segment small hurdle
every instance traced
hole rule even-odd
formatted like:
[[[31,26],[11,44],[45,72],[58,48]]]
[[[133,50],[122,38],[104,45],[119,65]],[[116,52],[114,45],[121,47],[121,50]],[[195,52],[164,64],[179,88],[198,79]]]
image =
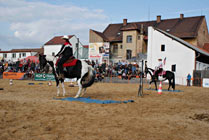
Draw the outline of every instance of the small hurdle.
[[[9,82],[10,86],[13,85],[13,80],[11,78]]]
[[[28,83],[28,85],[43,85],[43,83]]]

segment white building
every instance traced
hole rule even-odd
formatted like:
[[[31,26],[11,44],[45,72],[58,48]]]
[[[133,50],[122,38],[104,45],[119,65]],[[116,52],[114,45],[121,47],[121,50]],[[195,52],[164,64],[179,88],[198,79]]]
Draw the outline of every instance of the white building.
[[[53,55],[53,56],[57,54],[60,50],[63,44],[64,44],[64,40],[61,38],[64,36],[56,36],[50,40],[46,43],[45,43],[43,47],[44,49],[44,54],[47,55]],[[78,58],[81,59],[88,59],[88,47],[82,45],[82,44],[79,40],[75,35],[69,35],[69,40],[72,45],[73,49],[73,54],[77,59],[77,51],[78,49],[79,54],[78,52]],[[79,44],[77,49],[77,42]]]
[[[6,61],[16,62],[18,59],[23,59],[29,56],[33,56],[37,55],[37,54],[42,52],[43,50],[40,48],[36,48],[38,49],[13,49],[9,51],[0,51],[0,58],[5,60]]]
[[[190,44],[181,39],[176,37],[172,35],[167,32],[152,27],[148,27],[148,42],[147,61],[147,66],[154,69],[158,64],[158,60],[160,57],[163,61],[166,57],[166,63],[164,67],[164,71],[165,70],[173,71],[175,74],[175,78],[176,84],[186,85],[186,78],[189,72],[192,76],[193,74],[193,70],[199,70],[206,69],[209,65],[209,53]]]

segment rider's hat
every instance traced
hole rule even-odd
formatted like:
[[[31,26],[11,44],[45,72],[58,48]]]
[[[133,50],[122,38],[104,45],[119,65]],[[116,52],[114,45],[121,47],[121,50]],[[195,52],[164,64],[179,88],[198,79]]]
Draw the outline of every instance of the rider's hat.
[[[66,35],[65,35],[61,38],[63,39],[67,39],[68,41],[69,37]]]

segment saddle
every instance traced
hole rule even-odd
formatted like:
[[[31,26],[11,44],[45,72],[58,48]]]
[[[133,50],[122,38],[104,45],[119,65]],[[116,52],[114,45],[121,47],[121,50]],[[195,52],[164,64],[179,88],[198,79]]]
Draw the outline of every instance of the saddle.
[[[158,76],[162,76],[166,74],[166,71],[164,70],[160,72],[159,71]],[[153,74],[154,76],[157,70],[155,70]]]
[[[75,66],[78,59],[75,59],[75,57],[70,57],[63,65],[63,69],[64,67]],[[56,62],[56,66],[57,66],[60,59],[60,57]]]
[[[162,76],[166,74],[166,71],[162,70],[164,71],[161,71],[158,75],[158,76]]]

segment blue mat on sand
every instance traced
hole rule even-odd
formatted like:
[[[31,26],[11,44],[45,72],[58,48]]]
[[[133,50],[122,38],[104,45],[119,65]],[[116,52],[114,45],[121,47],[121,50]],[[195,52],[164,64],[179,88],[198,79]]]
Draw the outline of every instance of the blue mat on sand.
[[[134,100],[121,101],[109,100],[105,100],[91,99],[90,97],[86,98],[80,97],[78,98],[69,97],[60,99],[54,98],[57,100],[72,101],[77,101],[87,103],[91,103],[104,104],[119,103],[123,103],[134,102]]]
[[[184,92],[181,90],[172,90],[162,89],[162,91],[171,92]],[[151,90],[156,91],[158,90],[152,89],[144,89],[147,90]]]

